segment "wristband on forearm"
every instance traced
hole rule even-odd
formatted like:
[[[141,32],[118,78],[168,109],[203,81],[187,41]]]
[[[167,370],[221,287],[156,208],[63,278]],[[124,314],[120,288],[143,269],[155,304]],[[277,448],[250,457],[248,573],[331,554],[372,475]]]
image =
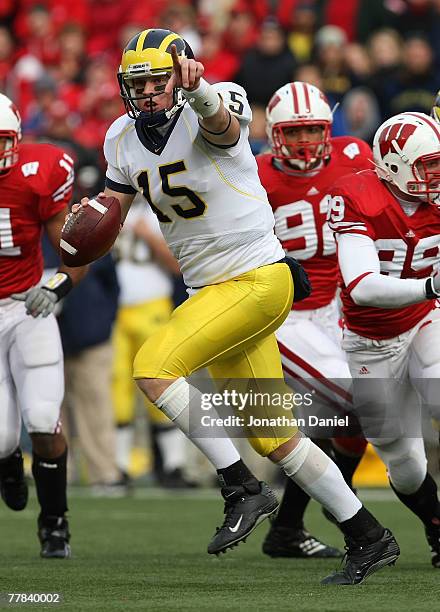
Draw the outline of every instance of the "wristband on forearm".
[[[58,301],[67,295],[73,287],[73,283],[71,278],[68,273],[62,272],[58,272],[48,280],[42,287],[51,291],[56,294]]]
[[[440,298],[440,294],[435,292],[433,281],[433,277],[429,277],[426,279],[425,288],[425,294],[428,300],[429,299],[436,299]]]
[[[187,100],[192,109],[193,109],[200,119],[208,118],[216,114],[220,107],[221,101],[219,94],[215,90],[205,79],[201,78],[199,85],[195,90],[190,91],[182,88],[182,93]]]

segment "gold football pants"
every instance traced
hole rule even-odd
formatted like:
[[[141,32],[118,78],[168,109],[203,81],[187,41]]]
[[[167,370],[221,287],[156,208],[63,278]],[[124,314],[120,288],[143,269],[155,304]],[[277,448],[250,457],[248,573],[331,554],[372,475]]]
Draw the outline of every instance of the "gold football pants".
[[[263,379],[279,379],[279,393],[285,390],[280,356],[274,332],[284,321],[291,308],[293,297],[293,284],[289,267],[282,262],[255,269],[228,281],[204,287],[175,310],[168,323],[146,341],[137,354],[134,363],[134,378],[174,379],[187,376],[204,367],[208,367],[213,379],[253,379],[260,390],[265,384]],[[258,437],[258,432],[249,430],[250,443],[262,456],[268,455],[296,433],[297,427],[291,426],[282,430],[282,435],[274,428],[272,437]],[[269,405],[265,407],[267,417],[273,418],[287,413],[282,407]],[[266,384],[274,391],[273,380]]]

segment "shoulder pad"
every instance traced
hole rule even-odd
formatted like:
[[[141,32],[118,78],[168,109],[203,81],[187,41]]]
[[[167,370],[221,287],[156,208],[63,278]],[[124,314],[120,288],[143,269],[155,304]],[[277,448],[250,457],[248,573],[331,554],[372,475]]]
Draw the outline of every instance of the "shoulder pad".
[[[248,101],[246,92],[242,86],[232,82],[222,82],[213,84],[213,86],[222,98],[224,104],[231,114],[237,117],[238,120],[248,123],[252,120],[252,112]]]

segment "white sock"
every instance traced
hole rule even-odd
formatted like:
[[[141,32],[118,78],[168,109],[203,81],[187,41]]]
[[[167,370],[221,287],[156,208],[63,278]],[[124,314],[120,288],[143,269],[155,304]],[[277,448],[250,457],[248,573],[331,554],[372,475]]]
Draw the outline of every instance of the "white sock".
[[[225,468],[240,460],[240,456],[226,432],[220,428],[216,427],[216,437],[208,437],[207,427],[198,426],[194,431],[190,425],[190,405],[197,408],[201,414],[201,393],[194,387],[188,384],[185,378],[179,378],[170,385],[154,403],[159,407],[194,444],[204,454],[217,470]],[[215,416],[212,409],[209,416]],[[218,436],[223,431],[224,436]]]
[[[278,463],[289,477],[313,498],[326,508],[340,523],[353,517],[363,505],[345,482],[339,469],[333,461],[316,445],[308,438],[303,437],[293,451]]]
[[[184,466],[185,460],[185,437],[181,430],[176,427],[171,427],[159,431],[156,435],[156,441],[162,456],[163,468],[165,472],[171,472]]]
[[[133,445],[134,429],[132,425],[125,426],[116,428],[116,466],[122,471],[128,474],[129,469],[132,445]]]

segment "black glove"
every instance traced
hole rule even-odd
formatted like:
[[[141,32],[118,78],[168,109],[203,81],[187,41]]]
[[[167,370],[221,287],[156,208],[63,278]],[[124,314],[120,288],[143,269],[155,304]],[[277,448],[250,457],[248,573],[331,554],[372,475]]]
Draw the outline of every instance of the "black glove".
[[[289,266],[294,285],[294,303],[298,302],[310,296],[312,291],[312,287],[307,274],[304,268],[297,260],[290,256],[286,256],[278,263],[285,263]]]

